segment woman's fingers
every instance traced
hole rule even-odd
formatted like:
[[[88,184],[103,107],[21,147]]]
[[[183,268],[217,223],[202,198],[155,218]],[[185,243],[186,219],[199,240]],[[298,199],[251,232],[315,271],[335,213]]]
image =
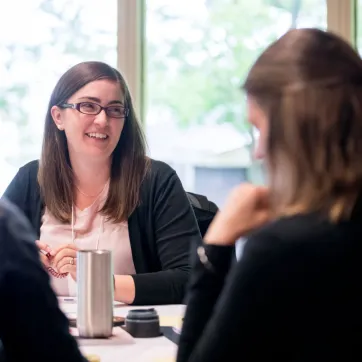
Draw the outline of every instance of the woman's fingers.
[[[51,248],[47,243],[37,240],[36,239],[36,244],[39,249],[48,252],[46,253],[51,253],[52,249]]]
[[[230,193],[223,209],[217,213],[208,229],[204,239],[206,243],[221,245],[233,245],[237,239],[246,235],[253,230],[260,227],[272,219],[272,214],[269,201],[269,192],[268,188],[257,186],[250,184],[240,184]]]
[[[72,249],[76,251],[79,249],[73,244],[64,244],[60,246],[51,251],[51,256],[55,257],[58,253],[64,249]]]
[[[73,267],[72,270],[76,267],[76,265],[77,259],[73,257],[68,256],[63,258],[58,262],[57,266],[57,270],[58,269],[60,273],[69,272],[68,267]]]
[[[62,273],[69,273],[73,279],[74,280],[76,280],[77,267],[76,264],[76,258],[66,257],[65,257],[58,263],[59,267],[59,272]]]
[[[63,244],[57,248],[53,249],[46,243],[40,240],[36,240],[36,244],[40,251],[40,258],[43,264],[46,268],[51,267],[55,270],[54,271],[61,274],[66,273],[70,273],[75,281],[76,275],[76,256],[78,249],[74,244]]]
[[[70,264],[70,258],[75,259],[77,254],[77,250],[74,249],[64,248],[57,253],[52,260],[52,264],[55,269],[59,271],[59,268],[63,265],[65,265],[67,260],[69,265]],[[63,260],[63,262],[62,259],[66,259],[66,261]],[[59,262],[61,262],[62,260],[62,263]]]
[[[41,252],[38,254],[40,255],[40,259],[42,263],[45,267],[46,268],[48,268],[50,264],[49,262],[49,258],[44,254]]]
[[[63,266],[59,269],[59,273],[63,274],[64,273],[76,273],[76,266],[72,265],[68,263],[69,264],[67,264]]]
[[[50,263],[49,257],[51,250],[50,246],[47,244],[38,240],[36,240],[36,244],[39,250],[40,250],[39,255],[40,255],[40,259],[45,268],[49,267]]]

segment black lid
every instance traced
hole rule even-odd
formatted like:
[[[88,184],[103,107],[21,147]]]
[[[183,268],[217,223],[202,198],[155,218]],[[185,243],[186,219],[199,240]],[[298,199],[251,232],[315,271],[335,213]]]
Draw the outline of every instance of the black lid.
[[[153,320],[158,319],[158,315],[157,311],[153,308],[148,308],[150,309],[134,309],[129,311],[126,318],[128,320],[143,320],[141,321]]]

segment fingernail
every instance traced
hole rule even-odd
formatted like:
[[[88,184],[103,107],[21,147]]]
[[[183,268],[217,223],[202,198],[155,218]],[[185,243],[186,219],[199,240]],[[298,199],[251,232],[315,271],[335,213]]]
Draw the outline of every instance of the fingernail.
[[[51,256],[55,256],[55,252],[52,250],[50,250],[50,254]]]

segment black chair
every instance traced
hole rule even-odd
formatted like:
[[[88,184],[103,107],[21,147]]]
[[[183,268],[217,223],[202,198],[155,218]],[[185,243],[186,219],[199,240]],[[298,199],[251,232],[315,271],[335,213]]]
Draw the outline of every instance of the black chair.
[[[187,195],[195,213],[198,224],[202,238],[204,237],[208,228],[219,209],[216,204],[208,200],[205,196],[187,192]],[[236,245],[234,251],[233,263],[237,262],[236,251]],[[193,254],[196,255],[196,252]]]
[[[208,200],[206,196],[201,195],[189,192],[187,192],[187,195],[191,205],[192,205],[198,224],[202,238],[205,235],[208,228],[216,214],[218,210],[217,205],[211,201]]]

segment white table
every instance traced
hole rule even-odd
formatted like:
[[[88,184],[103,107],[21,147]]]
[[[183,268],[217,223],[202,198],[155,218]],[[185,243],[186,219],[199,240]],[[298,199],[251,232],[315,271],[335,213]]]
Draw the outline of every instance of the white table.
[[[117,343],[111,344],[101,340],[91,341],[91,345],[84,345],[80,341],[80,349],[85,355],[90,354],[95,354],[99,356],[102,362],[130,361],[135,362],[172,362],[175,358],[177,347],[175,344],[165,337],[159,337],[155,338],[135,338],[131,344],[123,344]],[[148,306],[144,307],[116,304],[114,310],[114,315],[125,317],[130,309],[147,308],[155,308],[160,316],[160,320],[176,320],[182,318],[185,309],[184,305]],[[76,301],[64,302],[60,297],[59,302],[61,308],[66,315],[75,317],[77,306]]]

